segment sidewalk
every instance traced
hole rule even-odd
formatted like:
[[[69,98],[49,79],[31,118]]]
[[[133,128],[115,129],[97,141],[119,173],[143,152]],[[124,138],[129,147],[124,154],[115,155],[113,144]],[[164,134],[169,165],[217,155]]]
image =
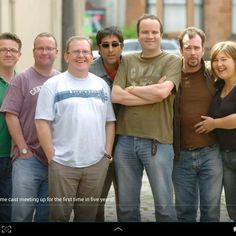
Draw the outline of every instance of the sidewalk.
[[[152,194],[146,174],[147,173],[144,173],[141,192],[141,214],[142,222],[155,222],[154,208],[153,197],[152,199]],[[115,205],[114,189],[112,185],[106,202],[105,209],[105,217],[107,222],[116,222],[117,220],[115,206]],[[223,191],[221,198],[221,222],[230,222],[226,208],[224,197],[224,193]]]

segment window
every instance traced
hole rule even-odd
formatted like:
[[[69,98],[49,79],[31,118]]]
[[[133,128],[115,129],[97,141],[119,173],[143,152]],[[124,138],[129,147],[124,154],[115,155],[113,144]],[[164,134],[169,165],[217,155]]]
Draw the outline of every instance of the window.
[[[186,26],[186,0],[164,0],[164,15],[163,20],[164,30],[166,33],[171,32],[181,32]]]
[[[153,14],[156,15],[156,0],[147,0],[147,1],[146,5],[147,3],[146,9],[147,7],[147,11],[149,14]]]
[[[203,29],[203,1],[201,0],[194,0],[194,26],[199,28]]]

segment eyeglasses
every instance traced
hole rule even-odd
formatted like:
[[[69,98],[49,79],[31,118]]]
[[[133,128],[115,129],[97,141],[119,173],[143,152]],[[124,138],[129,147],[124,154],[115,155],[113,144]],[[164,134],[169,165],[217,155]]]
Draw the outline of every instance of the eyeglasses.
[[[91,51],[85,50],[76,50],[72,51],[66,53],[70,54],[75,57],[80,55],[81,53],[84,57],[85,56],[91,55]]]
[[[47,47],[43,48],[44,47],[37,47],[39,48],[35,48],[33,49],[40,53],[43,53],[44,51],[49,52],[51,52],[55,50],[56,48],[51,47]]]
[[[100,46],[103,48],[109,48],[110,46],[110,44],[113,48],[117,47],[123,43],[117,42],[111,42],[113,43],[103,42],[105,43],[101,43]]]
[[[12,55],[15,55],[19,53],[19,51],[13,48],[0,48],[0,54],[7,54],[8,52]]]

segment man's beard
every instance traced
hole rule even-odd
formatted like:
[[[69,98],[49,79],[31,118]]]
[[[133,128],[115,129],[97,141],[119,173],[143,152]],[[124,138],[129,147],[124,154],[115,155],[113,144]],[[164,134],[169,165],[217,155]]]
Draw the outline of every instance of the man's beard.
[[[192,60],[192,64],[189,60],[188,62],[189,63],[187,63],[189,67],[194,68],[200,65],[198,64],[200,63],[197,59],[193,61]]]

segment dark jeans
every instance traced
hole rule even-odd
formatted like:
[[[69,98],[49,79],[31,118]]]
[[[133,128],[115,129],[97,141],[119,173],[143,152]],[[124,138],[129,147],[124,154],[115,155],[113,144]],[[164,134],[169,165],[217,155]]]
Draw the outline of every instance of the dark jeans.
[[[230,151],[226,150],[221,152],[222,157],[223,161],[223,184],[225,193],[225,197],[226,205],[229,216],[231,220],[236,221],[236,163],[236,151]]]
[[[0,222],[10,222],[11,220],[11,200],[10,202],[12,195],[12,170],[11,159],[8,157],[0,157],[0,199],[1,197],[0,204]]]

